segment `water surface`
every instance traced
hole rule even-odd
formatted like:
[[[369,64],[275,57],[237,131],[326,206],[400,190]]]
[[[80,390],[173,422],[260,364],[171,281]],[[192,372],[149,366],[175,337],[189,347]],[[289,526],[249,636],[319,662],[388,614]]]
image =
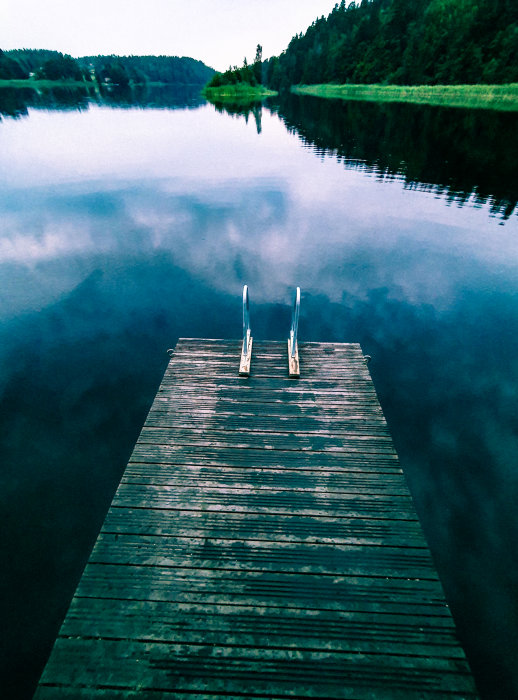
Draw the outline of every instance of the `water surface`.
[[[0,349],[0,498],[4,568],[2,624],[3,685],[9,697],[29,699],[167,363],[166,351],[180,336],[236,338],[241,334],[240,295],[243,283],[249,284],[254,338],[286,338],[293,287],[302,286],[301,339],[325,341],[358,341],[373,358],[370,368],[424,528],[482,696],[491,700],[518,696],[514,654],[518,641],[518,565],[516,561],[518,474],[518,316],[517,117],[511,114],[288,97],[261,108],[213,107],[193,95],[150,92],[102,95],[80,93],[10,94],[0,91]]]

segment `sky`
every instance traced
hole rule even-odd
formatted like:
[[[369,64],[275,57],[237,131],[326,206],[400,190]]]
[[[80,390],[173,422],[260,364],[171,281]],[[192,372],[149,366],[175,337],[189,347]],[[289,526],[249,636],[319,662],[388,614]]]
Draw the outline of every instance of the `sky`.
[[[17,48],[41,48],[58,50],[76,57],[95,54],[142,55],[161,54],[193,57],[218,70],[225,70],[230,65],[241,65],[244,57],[253,60],[258,42],[263,46],[263,58],[280,54],[295,34],[305,30],[317,17],[329,14],[337,0],[0,0],[0,49],[7,50]]]

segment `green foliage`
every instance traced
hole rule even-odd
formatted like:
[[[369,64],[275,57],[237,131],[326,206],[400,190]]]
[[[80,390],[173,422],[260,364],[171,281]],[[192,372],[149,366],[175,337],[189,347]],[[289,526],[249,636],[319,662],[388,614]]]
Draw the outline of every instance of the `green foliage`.
[[[82,72],[77,61],[68,55],[59,54],[46,60],[40,68],[36,72],[37,79],[43,79],[56,81],[63,80],[70,80],[81,81],[83,77]]]
[[[214,70],[200,61],[191,58],[172,56],[92,56],[76,59],[56,51],[25,49],[18,49],[4,53],[0,51],[0,79],[28,78],[30,74],[40,80],[63,81],[61,80],[91,81],[94,74],[100,82],[126,87],[130,84],[160,83],[167,84],[202,86],[214,75]]]
[[[518,83],[502,85],[423,85],[411,86],[364,84],[355,85],[351,84],[343,85],[327,84],[293,87],[292,91],[297,94],[301,94],[337,99],[382,102],[408,102],[412,103],[476,109],[507,111],[518,112]]]
[[[204,85],[214,74],[214,70],[200,61],[188,57],[166,56],[104,56],[89,56],[78,59],[80,65],[86,72],[94,71],[99,81],[125,86],[131,83],[135,84],[156,83],[184,85]]]
[[[263,85],[263,78],[262,45],[257,44],[254,62],[250,67],[245,56],[242,68],[230,66],[228,70],[223,73],[215,73],[210,81],[206,85],[207,89],[218,88],[228,85],[237,85],[242,84],[254,87]]]
[[[366,0],[348,5],[342,0],[326,18],[322,17],[314,21],[304,34],[296,35],[282,54],[267,61],[263,68],[267,85],[275,89],[287,88],[291,85],[320,83],[361,84],[462,84],[485,83],[500,84],[518,81],[518,2],[514,0]]]
[[[0,49],[0,79],[8,80],[15,79],[22,79],[28,77],[28,71],[24,70],[24,69],[17,60],[7,55]]]
[[[62,81],[80,81],[84,79],[83,73],[77,61],[69,55],[63,54],[57,51],[28,49],[18,49],[3,53],[0,59],[0,78],[21,79],[27,79],[31,76],[39,80]],[[17,74],[8,76],[2,70],[2,58],[17,66]]]
[[[46,61],[54,58],[58,58],[62,56],[61,52],[41,49],[27,49],[17,49],[6,52],[9,57],[17,61],[27,74],[36,73]]]
[[[203,93],[208,100],[214,103],[219,102],[230,102],[242,105],[247,103],[259,101],[270,96],[278,94],[260,85],[253,86],[247,83],[241,82],[233,84],[226,84],[219,86],[205,86]]]
[[[257,84],[262,84],[263,80],[262,73],[262,47],[259,43],[256,48],[256,53],[253,66],[254,77]]]
[[[98,82],[102,84],[111,84],[126,88],[130,82],[130,77],[127,71],[120,61],[119,62],[114,56],[113,59],[108,60],[96,69],[95,70],[95,75]]]

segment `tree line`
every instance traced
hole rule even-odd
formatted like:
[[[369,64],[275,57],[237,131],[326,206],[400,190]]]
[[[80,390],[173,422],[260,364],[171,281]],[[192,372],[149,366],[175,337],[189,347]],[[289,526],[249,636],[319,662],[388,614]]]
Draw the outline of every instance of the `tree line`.
[[[186,57],[168,56],[107,56],[100,55],[79,58],[78,62],[82,69],[92,71],[100,83],[112,82],[125,87],[130,84],[142,84],[149,82],[183,85],[204,85],[214,74],[214,70],[198,60]]]
[[[0,79],[27,79],[31,77],[37,79],[87,81],[95,80],[100,84],[112,84],[125,87],[131,84],[144,84],[150,82],[184,85],[203,85],[214,75],[214,70],[200,61],[188,57],[166,56],[106,56],[102,55],[77,58],[56,51],[25,49],[19,49],[5,52],[0,50]]]
[[[335,83],[346,84],[473,84],[477,83],[496,84],[518,82],[518,0],[364,0],[348,3],[342,0],[327,17],[321,16],[303,33],[296,35],[282,54],[265,62],[264,73],[267,86],[276,90],[299,84]]]
[[[249,85],[253,87],[263,84],[263,72],[262,47],[259,43],[256,48],[256,54],[253,62],[250,66],[245,56],[242,67],[230,66],[228,70],[222,73],[216,72],[206,87],[209,88],[218,88],[227,85],[237,85],[242,84]]]

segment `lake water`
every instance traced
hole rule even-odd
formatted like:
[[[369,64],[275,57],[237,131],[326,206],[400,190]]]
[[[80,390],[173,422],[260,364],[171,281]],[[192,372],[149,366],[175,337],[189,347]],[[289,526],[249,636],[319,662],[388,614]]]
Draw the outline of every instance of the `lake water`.
[[[241,292],[244,282],[250,286],[252,330],[255,338],[286,339],[293,289],[302,286],[300,340],[359,342],[372,359],[370,369],[455,619],[483,699],[518,698],[518,558],[518,213],[518,115],[402,105],[336,102],[291,96],[248,110],[207,105],[194,93],[149,92],[91,97],[69,91],[42,95],[2,90],[0,96],[0,486],[2,569],[1,596],[3,697],[30,698],[168,360],[166,351],[180,337],[238,338],[241,333]]]

